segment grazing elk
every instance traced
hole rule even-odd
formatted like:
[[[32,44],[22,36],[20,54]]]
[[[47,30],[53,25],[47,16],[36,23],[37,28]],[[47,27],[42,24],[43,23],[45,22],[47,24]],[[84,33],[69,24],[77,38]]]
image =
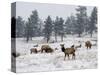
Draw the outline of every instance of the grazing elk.
[[[86,45],[87,49],[90,48],[90,50],[92,45],[90,41],[86,41],[85,43],[85,47]]]
[[[33,53],[38,53],[37,49],[35,48],[31,48],[30,51],[31,55]]]
[[[81,44],[77,46],[75,46],[75,49],[80,48],[81,48],[82,45]]]
[[[53,49],[48,45],[42,45],[41,48],[41,52],[42,54],[44,50],[46,53],[52,53],[53,51]]]
[[[64,52],[65,55],[64,60],[65,60],[67,54],[69,60],[69,55],[72,55],[72,59],[75,59],[75,50],[73,45],[71,48],[66,48],[65,49],[64,44],[60,44],[62,52]]]
[[[34,46],[34,47],[38,47],[38,44],[37,44],[35,45]]]

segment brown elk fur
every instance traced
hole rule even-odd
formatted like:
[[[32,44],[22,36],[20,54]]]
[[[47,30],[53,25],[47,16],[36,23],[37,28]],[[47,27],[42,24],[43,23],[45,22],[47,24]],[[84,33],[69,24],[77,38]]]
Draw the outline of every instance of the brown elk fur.
[[[44,50],[46,53],[52,53],[53,51],[53,49],[48,45],[42,45],[41,49],[41,53],[43,53]]]
[[[90,41],[86,41],[85,43],[85,47],[86,45],[87,49],[90,48],[90,50],[92,45]]]
[[[37,53],[38,52],[36,48],[31,48],[30,51],[31,55],[33,53]]]
[[[61,43],[61,49],[64,53],[65,54],[64,61],[66,57],[67,54],[69,60],[69,55],[72,55],[72,59],[75,59],[75,51],[74,47],[69,48],[65,48],[63,43],[62,45]]]

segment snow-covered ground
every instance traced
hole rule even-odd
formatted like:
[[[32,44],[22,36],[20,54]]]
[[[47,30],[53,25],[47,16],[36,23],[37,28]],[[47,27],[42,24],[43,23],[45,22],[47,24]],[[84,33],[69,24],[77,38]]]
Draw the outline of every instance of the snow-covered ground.
[[[68,36],[64,38],[64,42],[60,42],[60,37],[58,37],[58,42],[56,43],[49,43],[49,46],[53,48],[53,49],[58,48],[58,50],[56,50],[52,53],[46,53],[30,54],[30,49],[33,48],[34,45],[38,44],[39,46],[38,45],[37,49],[40,50],[41,46],[42,45],[47,43],[43,42],[43,37],[36,37],[32,39],[34,40],[30,41],[28,42],[30,43],[25,42],[25,39],[21,38],[17,38],[16,41],[16,48],[17,52],[21,54],[21,56],[17,57],[16,60],[16,72],[31,72],[44,71],[48,71],[63,70],[80,69],[92,69],[97,68],[97,47],[96,45],[92,46],[92,48],[87,50],[85,46],[83,45],[85,45],[85,41],[89,40],[93,43],[91,44],[96,44],[98,43],[94,40],[97,40],[96,36],[92,37],[94,38],[91,38],[87,36],[82,38],[78,38],[77,36],[77,38],[73,36]],[[60,44],[61,44],[64,43],[66,48],[69,47],[74,44],[74,45],[78,45],[82,44],[82,47],[77,49],[76,52],[76,59],[74,60],[70,59],[69,61],[67,57],[66,58],[65,62],[64,59],[64,54],[61,50]],[[52,39],[54,38],[53,36]]]

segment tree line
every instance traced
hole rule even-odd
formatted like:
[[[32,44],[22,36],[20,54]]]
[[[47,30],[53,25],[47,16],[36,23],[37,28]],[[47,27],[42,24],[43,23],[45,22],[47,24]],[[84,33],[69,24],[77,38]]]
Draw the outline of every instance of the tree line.
[[[39,36],[44,36],[44,37],[47,41],[48,43],[50,39],[50,38],[52,35],[55,36],[55,40],[57,43],[57,37],[60,36],[61,38],[61,40],[62,42],[65,35],[66,34],[78,34],[78,35],[80,38],[83,33],[87,34],[91,34],[90,35],[92,38],[92,34],[95,32],[97,32],[97,9],[95,6],[93,9],[90,16],[87,15],[87,8],[84,6],[79,6],[75,9],[77,13],[74,16],[73,14],[66,18],[66,19],[65,21],[62,17],[56,16],[56,19],[54,20],[53,21],[50,15],[48,15],[48,16],[43,22],[43,20],[39,18],[38,11],[36,10],[32,11],[31,15],[29,16],[27,21],[24,21],[22,17],[20,16],[19,16],[16,18],[12,17],[12,25],[15,19],[16,21],[16,37],[25,37],[27,42],[30,40],[32,40],[32,37]]]

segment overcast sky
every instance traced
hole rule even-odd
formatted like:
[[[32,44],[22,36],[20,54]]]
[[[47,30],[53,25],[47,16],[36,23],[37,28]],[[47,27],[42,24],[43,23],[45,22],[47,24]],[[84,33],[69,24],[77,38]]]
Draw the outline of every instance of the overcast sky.
[[[16,5],[16,16],[21,16],[24,20],[28,20],[27,19],[30,15],[32,12],[32,11],[36,9],[38,12],[40,18],[44,20],[45,19],[46,19],[49,14],[52,18],[53,19],[55,19],[56,16],[63,17],[65,19],[72,14],[75,15],[76,14],[76,10],[74,10],[78,7],[74,5],[70,5],[64,4],[66,5],[60,4],[51,4],[41,3],[37,3],[23,2],[17,2]],[[93,8],[93,6],[87,6],[87,14],[90,15]]]

